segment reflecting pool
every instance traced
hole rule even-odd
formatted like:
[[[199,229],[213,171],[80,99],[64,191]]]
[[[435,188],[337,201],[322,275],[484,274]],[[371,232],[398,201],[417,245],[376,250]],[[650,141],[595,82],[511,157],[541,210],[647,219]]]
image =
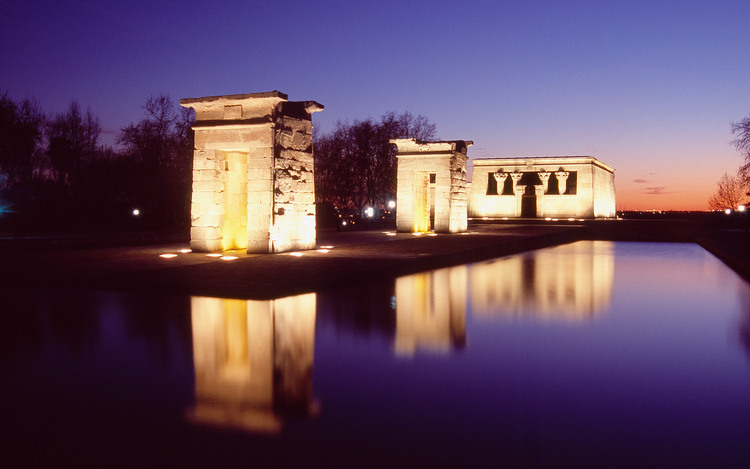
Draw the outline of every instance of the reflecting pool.
[[[405,467],[612,467],[741,467],[750,465],[750,287],[730,269],[696,245],[586,241],[379,282],[266,301],[27,288],[4,288],[0,333],[0,428],[3,434],[0,456],[8,467],[83,466]]]

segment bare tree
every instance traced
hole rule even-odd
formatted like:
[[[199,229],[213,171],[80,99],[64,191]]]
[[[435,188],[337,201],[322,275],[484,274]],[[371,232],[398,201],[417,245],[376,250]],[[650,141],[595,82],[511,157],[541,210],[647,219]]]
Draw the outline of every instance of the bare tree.
[[[708,199],[709,208],[716,210],[722,210],[727,209],[736,210],[747,198],[747,186],[743,179],[740,175],[731,175],[724,173],[717,183],[717,187],[716,192]]]
[[[143,210],[146,216],[159,225],[172,228],[186,225],[189,220],[189,210],[193,141],[191,109],[177,108],[168,95],[163,95],[149,97],[144,106],[145,116],[141,121],[123,128],[116,141],[123,146],[123,156],[134,162],[139,169],[134,200]]]
[[[98,150],[98,142],[101,131],[101,125],[98,118],[89,107],[83,115],[77,101],[72,100],[67,111],[57,115],[48,121],[46,132],[48,143],[47,151],[53,178],[56,182],[68,185],[73,184],[85,165],[89,164],[96,158]]]
[[[367,205],[385,205],[387,200],[395,197],[396,187],[396,151],[388,141],[392,138],[416,138],[422,140],[434,139],[436,126],[422,115],[415,117],[409,112],[398,115],[390,111],[382,116],[379,122],[368,119],[364,121],[356,121],[352,124],[337,122],[333,130],[327,135],[314,135],[316,199],[319,202],[328,202],[339,208],[353,208],[360,209]]]
[[[0,95],[0,174],[0,187],[8,187],[20,184],[27,184],[37,177],[43,164],[42,149],[42,141],[45,118],[37,101],[27,99],[17,103],[10,99],[6,93]]]
[[[750,114],[740,121],[731,123],[731,133],[737,137],[732,142],[732,144],[736,149],[742,153],[745,163],[740,168],[738,172],[741,177],[747,182],[750,182]]]

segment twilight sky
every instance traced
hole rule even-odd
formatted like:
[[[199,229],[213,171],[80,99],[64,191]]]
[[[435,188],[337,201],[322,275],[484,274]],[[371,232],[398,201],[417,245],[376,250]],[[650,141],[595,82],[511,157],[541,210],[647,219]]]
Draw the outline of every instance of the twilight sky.
[[[105,131],[104,143],[111,143],[119,129],[144,117],[141,107],[149,96],[167,93],[174,99],[280,90],[292,100],[316,100],[327,107],[312,120],[325,133],[338,120],[378,119],[386,111],[421,113],[437,124],[440,139],[468,139],[476,143],[468,152],[471,158],[515,156],[592,155],[616,168],[617,209],[704,209],[719,177],[742,164],[741,155],[731,147],[730,125],[750,113],[750,0],[510,1],[320,1],[316,2],[264,1],[72,1],[0,0],[0,92],[7,91],[12,99],[37,98],[45,113],[62,112],[73,98],[99,115]]]

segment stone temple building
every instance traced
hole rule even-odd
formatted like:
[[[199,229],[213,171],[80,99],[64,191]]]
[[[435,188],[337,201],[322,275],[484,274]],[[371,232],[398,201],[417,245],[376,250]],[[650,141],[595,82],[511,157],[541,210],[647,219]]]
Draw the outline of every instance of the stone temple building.
[[[590,156],[555,156],[549,157],[505,158],[479,159],[473,161],[472,179],[469,200],[469,217],[476,218],[612,218],[616,216],[614,173],[614,168]]]
[[[241,249],[251,253],[270,253],[314,248],[316,240],[311,114],[324,108],[315,101],[288,102],[286,95],[278,91],[261,93],[181,99],[180,105],[196,110],[194,163],[191,213],[191,249],[205,252]]]
[[[474,142],[461,140],[427,142],[413,139],[391,139],[390,143],[397,145],[397,209],[396,218],[397,230],[401,232],[425,232],[433,230],[436,232],[451,233],[466,231],[468,222],[466,173],[467,163],[467,150]]]

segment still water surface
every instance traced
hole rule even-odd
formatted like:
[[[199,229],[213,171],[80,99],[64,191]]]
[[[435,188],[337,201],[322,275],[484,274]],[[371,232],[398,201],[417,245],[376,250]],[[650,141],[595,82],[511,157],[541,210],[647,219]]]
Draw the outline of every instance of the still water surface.
[[[396,467],[412,467],[719,466],[750,466],[750,286],[696,244],[577,242],[499,259],[341,289],[267,301],[254,301],[23,288],[3,289],[0,368],[1,456],[11,466],[89,466]]]

